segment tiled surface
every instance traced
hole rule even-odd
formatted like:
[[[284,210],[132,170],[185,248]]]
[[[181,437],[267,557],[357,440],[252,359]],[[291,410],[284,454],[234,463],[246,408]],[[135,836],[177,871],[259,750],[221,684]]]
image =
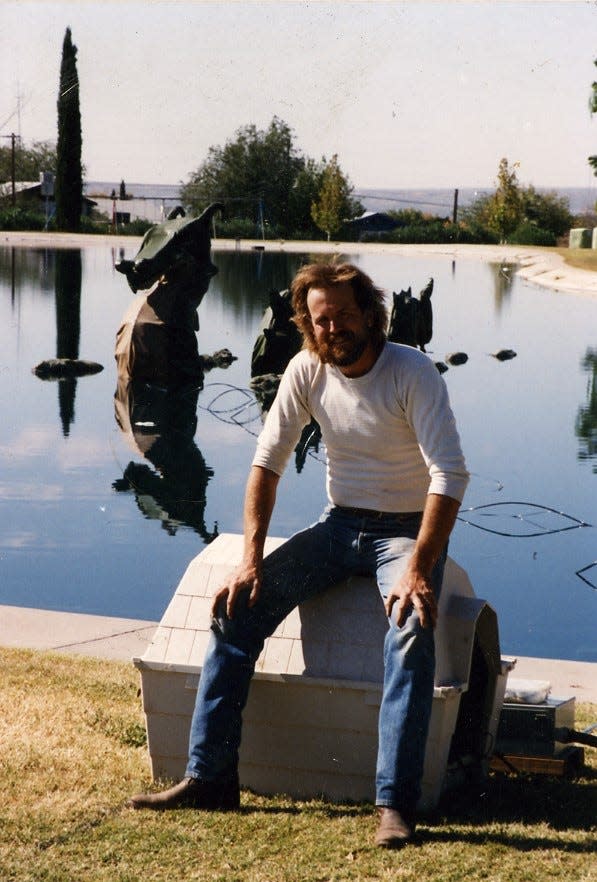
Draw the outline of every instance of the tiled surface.
[[[331,588],[323,597],[311,600],[294,610],[267,641],[256,665],[256,674],[308,676],[315,678],[331,678],[381,684],[383,677],[382,647],[387,625],[380,597],[374,579],[354,578]],[[192,668],[200,667],[209,636],[211,598],[226,576],[241,559],[243,538],[236,534],[222,534],[190,563],[163,617],[155,640],[143,657],[143,663]],[[466,620],[464,625],[448,636],[444,636],[440,627],[437,633],[437,684],[460,682],[467,678],[471,647],[471,631]],[[453,628],[462,612],[451,607],[451,598],[454,593],[470,598],[467,619],[474,618],[483,602],[471,597],[472,589],[465,573],[451,560],[447,567],[439,616]],[[270,538],[265,549],[269,551],[281,544],[283,539]]]
[[[258,661],[244,717],[240,771],[242,784],[262,793],[285,792],[297,797],[325,794],[331,799],[373,799],[377,743],[377,725],[383,675],[383,641],[388,626],[374,579],[356,578],[336,586],[292,612],[267,641]],[[242,536],[222,534],[190,563],[165,613],[153,644],[138,663],[142,674],[144,708],[147,716],[149,749],[154,777],[182,776],[186,764],[187,740],[197,681],[210,632],[210,598],[242,555]],[[467,682],[475,622],[485,602],[475,598],[466,574],[451,560],[446,571],[437,633],[438,665],[430,736],[424,772],[422,807],[432,808],[440,795],[462,690]],[[268,551],[282,542],[278,539],[270,539]],[[457,681],[459,686],[439,685]]]

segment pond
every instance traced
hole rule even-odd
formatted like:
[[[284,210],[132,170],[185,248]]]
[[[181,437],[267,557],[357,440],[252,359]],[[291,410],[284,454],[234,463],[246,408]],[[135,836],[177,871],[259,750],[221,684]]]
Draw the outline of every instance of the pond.
[[[206,372],[203,387],[182,401],[137,402],[132,426],[129,402],[115,402],[114,335],[132,295],[123,276],[114,271],[114,260],[136,254],[135,240],[121,252],[100,243],[77,251],[0,247],[0,289],[2,364],[0,604],[159,620],[186,566],[216,532],[241,532],[244,483],[261,423],[260,409],[250,388],[250,357],[270,288],[284,288],[307,255],[262,251],[213,253],[219,269],[199,310],[199,350],[205,354],[226,347],[237,357],[231,366]],[[469,574],[478,595],[487,599],[498,612],[503,653],[596,661],[595,617],[597,598],[597,299],[552,292],[521,282],[510,266],[464,260],[367,253],[351,258],[389,292],[410,286],[416,294],[433,278],[434,335],[428,350],[434,361],[445,361],[447,353],[466,351],[469,361],[444,373],[472,478],[451,542],[450,554]],[[270,533],[284,537],[317,517],[325,503],[323,451],[312,447],[290,464],[281,484]],[[57,354],[96,361],[104,366],[102,373],[58,382],[38,379],[31,368]],[[490,354],[507,347],[517,357],[501,362]]]

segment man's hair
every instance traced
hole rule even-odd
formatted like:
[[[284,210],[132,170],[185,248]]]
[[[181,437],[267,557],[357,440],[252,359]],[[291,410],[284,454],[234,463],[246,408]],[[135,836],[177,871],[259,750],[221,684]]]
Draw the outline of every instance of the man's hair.
[[[370,329],[371,339],[376,347],[382,346],[386,339],[386,332],[388,317],[383,290],[374,285],[371,279],[361,270],[351,263],[313,263],[300,268],[291,285],[292,303],[294,311],[294,321],[303,335],[306,348],[316,352],[317,348],[307,301],[308,292],[314,288],[327,288],[334,287],[347,283],[351,285],[357,305],[363,313],[367,312],[371,323]]]

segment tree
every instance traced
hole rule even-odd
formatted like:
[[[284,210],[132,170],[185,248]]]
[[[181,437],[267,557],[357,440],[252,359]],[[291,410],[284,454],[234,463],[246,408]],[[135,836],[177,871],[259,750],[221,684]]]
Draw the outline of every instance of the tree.
[[[198,213],[213,201],[222,201],[226,206],[225,216],[247,224],[255,230],[261,221],[265,224],[267,235],[288,237],[295,234],[313,233],[315,229],[311,215],[311,206],[319,196],[325,164],[305,157],[295,146],[292,129],[283,121],[275,116],[267,129],[259,130],[252,124],[242,126],[225,146],[210,146],[207,158],[191,176],[181,191],[182,202],[194,213]]]
[[[269,225],[279,230],[281,234],[287,234],[292,227],[293,219],[290,213],[290,195],[294,181],[304,165],[304,161],[293,145],[292,131],[286,123],[274,116],[268,128],[261,131],[251,124],[241,127],[233,140],[229,140],[223,147],[215,146],[210,147],[207,158],[183,187],[181,193],[183,201],[195,212],[199,212],[212,201],[222,201],[230,207],[226,214],[256,222],[261,218]]]
[[[321,189],[325,164],[323,160],[317,161],[311,158],[306,158],[303,167],[296,176],[291,189],[289,201],[289,212],[295,223],[295,231],[310,238],[318,238],[320,232],[313,220],[311,213],[311,206],[317,199]]]
[[[48,141],[35,141],[28,147],[17,139],[15,153],[15,181],[38,181],[41,172],[46,171],[55,173],[56,167],[56,150],[55,145]],[[12,171],[12,147],[1,145],[0,150],[0,183],[11,181]]]
[[[517,162],[510,169],[507,158],[502,158],[499,165],[496,191],[487,203],[487,216],[488,226],[499,238],[500,242],[505,242],[508,235],[516,229],[523,217],[523,207],[520,189],[516,174]]]
[[[570,228],[573,222],[573,217],[570,211],[570,205],[567,197],[559,196],[554,192],[538,193],[534,186],[530,185],[521,189],[521,196],[524,220],[540,229],[553,233],[555,237],[563,236]]]
[[[464,222],[467,228],[483,236],[483,232],[500,240],[516,241],[517,244],[555,244],[557,238],[564,235],[573,223],[573,217],[570,211],[569,200],[553,191],[539,192],[532,185],[520,186],[516,180],[514,171],[510,173],[507,167],[507,160],[502,160],[500,168],[505,185],[492,194],[484,194],[478,197],[463,213]]]
[[[63,41],[58,102],[58,126],[57,159],[55,186],[56,212],[56,225],[59,230],[76,231],[80,229],[83,183],[81,157],[82,143],[79,95],[79,83],[76,62],[77,47],[72,44],[71,30],[67,27]]]
[[[355,203],[351,198],[352,186],[339,167],[337,154],[324,166],[321,185],[317,200],[312,203],[311,210],[311,215],[318,228],[326,233],[329,242],[332,234],[338,231],[344,222],[355,214]]]

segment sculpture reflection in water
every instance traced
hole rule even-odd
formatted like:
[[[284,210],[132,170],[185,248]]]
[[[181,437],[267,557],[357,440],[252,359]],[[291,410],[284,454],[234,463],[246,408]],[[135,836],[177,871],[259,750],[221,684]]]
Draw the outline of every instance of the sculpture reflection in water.
[[[126,313],[117,334],[115,356],[117,364],[118,382],[115,398],[115,413],[117,424],[131,446],[152,465],[129,462],[122,477],[112,484],[116,492],[133,491],[138,505],[145,517],[159,519],[167,532],[173,535],[180,525],[190,526],[208,543],[217,535],[217,524],[208,531],[204,519],[207,485],[213,474],[195,443],[198,394],[203,389],[204,371],[212,367],[229,365],[234,358],[227,349],[206,357],[199,354],[196,332],[199,328],[197,310],[217,269],[211,261],[210,223],[220,204],[214,203],[198,218],[187,219],[182,208],[175,209],[166,221],[151,228],[144,238],[138,253],[133,260],[121,260],[115,267],[126,276],[131,290],[150,289],[138,296]]]
[[[213,473],[195,442],[197,403],[202,383],[191,386],[168,389],[145,383],[119,379],[115,397],[115,414],[116,422],[131,448],[142,455],[152,465],[129,462],[122,476],[111,485],[118,492],[134,491],[138,508],[146,518],[160,520],[163,528],[173,536],[181,525],[189,526],[208,543],[217,536],[217,523],[210,531],[206,527],[204,519],[207,485]]]

